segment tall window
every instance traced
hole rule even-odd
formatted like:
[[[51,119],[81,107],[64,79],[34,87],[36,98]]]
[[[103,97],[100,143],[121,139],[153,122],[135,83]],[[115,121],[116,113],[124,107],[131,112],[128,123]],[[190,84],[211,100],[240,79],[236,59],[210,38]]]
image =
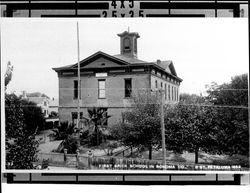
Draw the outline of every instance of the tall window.
[[[132,89],[132,79],[125,79],[125,97],[131,97]]]
[[[161,81],[161,89],[163,89],[163,83]]]
[[[174,99],[176,102],[176,87],[174,87]]]
[[[158,88],[158,83],[156,79],[155,82],[155,88]]]
[[[174,100],[174,90],[172,85],[172,100]]]
[[[170,100],[170,85],[168,85],[168,100]]]
[[[178,88],[176,89],[177,95],[177,103],[179,98],[178,95]]]
[[[105,92],[105,79],[100,79],[102,80],[98,80],[98,98],[105,98],[106,93]]]
[[[74,99],[77,99],[78,97],[78,80],[74,80]],[[80,82],[80,99],[81,97],[81,80]]]
[[[167,86],[165,82],[165,100],[167,100]]]

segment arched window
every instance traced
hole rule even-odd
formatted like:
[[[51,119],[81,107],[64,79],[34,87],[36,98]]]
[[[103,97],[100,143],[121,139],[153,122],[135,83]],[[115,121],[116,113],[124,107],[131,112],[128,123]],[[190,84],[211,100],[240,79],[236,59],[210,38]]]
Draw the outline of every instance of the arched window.
[[[130,48],[130,39],[129,38],[125,38],[124,41],[124,48],[125,50],[129,50]]]

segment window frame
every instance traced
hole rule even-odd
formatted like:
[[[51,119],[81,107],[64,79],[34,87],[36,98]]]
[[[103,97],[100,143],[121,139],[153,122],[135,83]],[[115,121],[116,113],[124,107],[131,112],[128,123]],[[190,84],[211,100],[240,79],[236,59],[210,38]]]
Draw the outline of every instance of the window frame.
[[[74,80],[73,83],[73,99],[76,99],[74,100],[78,99],[78,94],[80,94],[80,100],[81,98],[81,79],[80,82],[80,93],[78,93],[78,80]]]
[[[105,99],[106,97],[106,79],[98,79],[98,99]],[[104,89],[101,89],[100,86],[100,82],[104,82]],[[99,91],[104,90],[104,97],[102,97],[100,96],[101,92]]]
[[[172,101],[174,101],[174,88],[172,84]]]
[[[126,98],[130,98],[132,94],[132,78],[125,78],[124,81],[124,97]],[[130,81],[130,92],[128,89],[127,91],[126,85],[126,81]],[[127,97],[127,94],[126,92],[128,91],[129,93]]]
[[[170,84],[168,84],[168,99],[170,102],[171,98],[171,91]]]
[[[167,84],[165,82],[165,100],[167,100]]]

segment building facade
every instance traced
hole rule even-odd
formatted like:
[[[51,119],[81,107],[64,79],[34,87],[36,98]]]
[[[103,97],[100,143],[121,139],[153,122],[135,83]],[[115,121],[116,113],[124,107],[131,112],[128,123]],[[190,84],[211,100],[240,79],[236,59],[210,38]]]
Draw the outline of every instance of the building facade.
[[[148,90],[149,91],[163,90],[165,103],[177,103],[179,100],[179,87],[182,80],[177,75],[172,61],[163,61],[149,62],[143,61],[137,58],[137,39],[140,37],[138,33],[126,31],[118,35],[120,38],[120,54],[113,56],[100,51],[80,61],[80,94],[78,91],[77,64],[70,65],[52,69],[57,72],[59,80],[59,110],[58,108],[60,122],[68,121],[76,123],[77,116],[78,94],[80,95],[80,117],[88,117],[88,108],[97,107],[102,108],[111,116],[108,121],[108,125],[110,126],[122,119],[121,113],[131,106],[131,100],[132,93]]]

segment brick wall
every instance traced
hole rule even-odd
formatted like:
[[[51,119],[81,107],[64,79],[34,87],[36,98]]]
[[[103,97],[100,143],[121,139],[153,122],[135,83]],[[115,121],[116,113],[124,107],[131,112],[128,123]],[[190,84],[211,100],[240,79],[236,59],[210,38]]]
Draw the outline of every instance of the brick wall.
[[[131,74],[110,75],[106,77],[98,78],[94,76],[81,76],[81,112],[83,112],[83,116],[88,117],[87,108],[90,107],[108,107],[108,114],[113,116],[107,121],[109,126],[115,123],[119,120],[121,120],[121,113],[125,108],[130,106],[129,99],[125,98],[125,89],[124,91],[125,83],[124,78],[132,78],[132,91],[136,93],[137,91],[144,90],[149,88],[149,75],[145,73],[135,73]],[[72,121],[71,112],[77,112],[77,99],[74,99],[74,80],[77,80],[77,77],[72,77],[68,76],[64,77],[62,75],[59,79],[59,116],[60,122],[65,121]],[[98,79],[106,79],[106,99],[98,99]]]

